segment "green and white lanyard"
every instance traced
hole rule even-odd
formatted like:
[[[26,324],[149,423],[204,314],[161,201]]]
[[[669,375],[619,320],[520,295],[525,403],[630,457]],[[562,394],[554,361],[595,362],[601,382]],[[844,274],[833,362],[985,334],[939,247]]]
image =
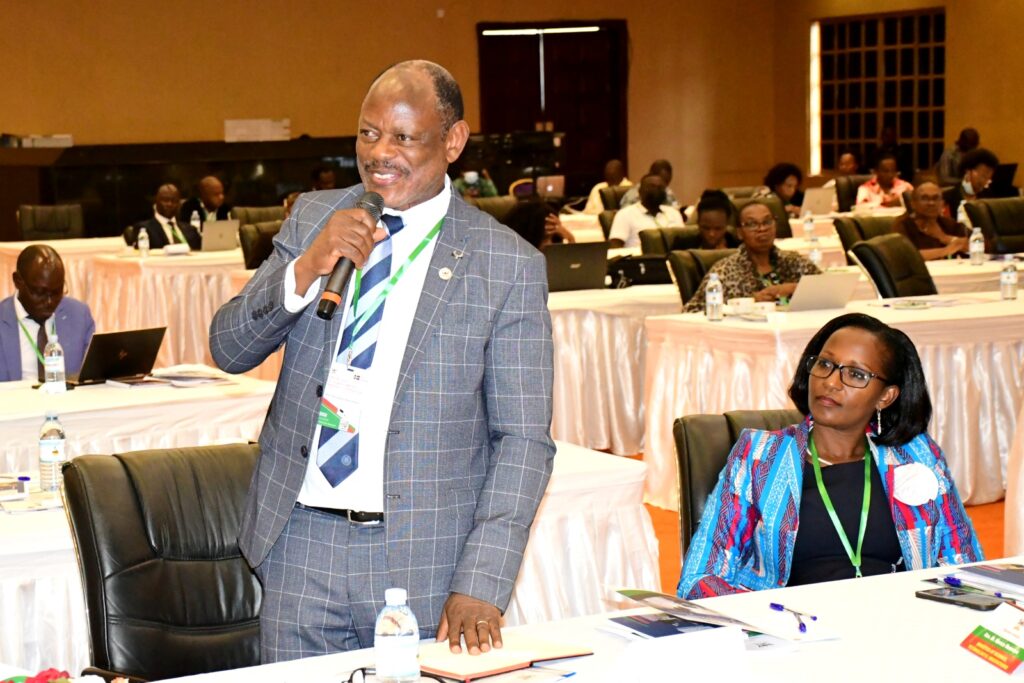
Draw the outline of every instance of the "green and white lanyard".
[[[818,454],[812,434],[809,440],[809,448],[812,458],[812,464],[818,490],[831,520],[839,536],[841,542],[855,571],[855,578],[862,577],[861,567],[863,542],[866,531],[871,495],[871,453],[869,445],[865,447],[864,489],[856,553],[853,552],[849,539],[840,521],[823,482]]]
[[[444,220],[443,216],[410,254],[406,260],[390,278],[378,295],[368,306],[364,312],[355,319],[353,328],[346,351],[346,363],[351,364],[351,351],[353,342],[367,321],[383,303],[407,269],[420,254],[434,239],[440,231]],[[362,269],[357,271],[350,310],[357,311],[360,298]]]
[[[37,343],[32,338],[21,319],[19,319],[18,323],[25,337],[28,341],[31,347],[35,353],[40,363],[45,363],[42,351],[38,347]],[[48,338],[52,338],[56,334],[55,325],[55,321],[51,321],[51,330]]]

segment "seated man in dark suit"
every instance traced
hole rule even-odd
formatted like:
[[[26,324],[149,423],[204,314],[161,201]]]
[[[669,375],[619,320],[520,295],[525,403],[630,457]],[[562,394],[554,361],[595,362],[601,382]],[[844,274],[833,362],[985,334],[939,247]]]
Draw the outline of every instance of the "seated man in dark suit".
[[[193,213],[197,214],[200,226],[208,220],[227,220],[230,216],[230,206],[226,204],[224,186],[216,176],[207,176],[200,180],[198,186],[198,195],[184,202],[179,213],[179,222],[191,224],[195,227],[192,218]]]
[[[201,238],[199,232],[186,222],[176,220],[181,202],[180,190],[173,184],[168,183],[161,186],[157,192],[154,204],[154,216],[147,220],[135,224],[136,242],[132,245],[137,248],[137,237],[140,230],[145,228],[147,232],[151,249],[159,249],[170,244],[187,243],[192,250],[199,250],[201,246]]]
[[[13,279],[17,294],[0,301],[0,381],[15,381],[20,380],[43,381],[42,354],[51,338],[57,337],[64,351],[66,373],[71,374],[79,371],[95,327],[88,305],[64,295],[65,271],[61,258],[53,248],[45,245],[29,245],[19,255]]]

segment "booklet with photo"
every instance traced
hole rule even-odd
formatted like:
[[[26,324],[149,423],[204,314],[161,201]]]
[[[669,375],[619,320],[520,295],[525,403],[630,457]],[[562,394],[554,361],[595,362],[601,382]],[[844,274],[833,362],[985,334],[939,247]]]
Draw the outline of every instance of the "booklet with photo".
[[[685,600],[672,595],[642,590],[623,589],[618,592],[628,598],[646,606],[687,621],[722,626],[737,626],[749,631],[760,631],[754,625],[744,622],[708,608],[695,602]]]

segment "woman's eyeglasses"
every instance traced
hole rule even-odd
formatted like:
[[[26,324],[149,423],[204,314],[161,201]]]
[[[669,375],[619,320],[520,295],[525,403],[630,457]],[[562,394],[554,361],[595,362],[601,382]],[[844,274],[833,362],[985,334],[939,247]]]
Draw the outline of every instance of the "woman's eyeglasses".
[[[776,222],[774,218],[770,218],[760,222],[752,221],[743,222],[739,225],[742,229],[754,231],[759,230],[767,230],[772,228],[775,226]]]
[[[823,379],[830,377],[837,369],[840,374],[840,380],[843,384],[852,388],[866,388],[872,379],[876,378],[884,382],[888,381],[882,376],[863,369],[852,366],[839,364],[817,356],[810,356],[806,362],[806,370],[813,376]]]

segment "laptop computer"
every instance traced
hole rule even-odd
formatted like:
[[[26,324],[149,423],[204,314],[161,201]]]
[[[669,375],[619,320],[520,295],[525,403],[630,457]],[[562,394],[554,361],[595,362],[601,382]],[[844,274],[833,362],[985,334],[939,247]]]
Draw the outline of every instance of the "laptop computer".
[[[546,258],[549,292],[589,289],[604,289],[607,270],[607,242],[591,242],[572,244],[557,244],[546,247],[543,252]]]
[[[565,175],[557,175],[555,176],[542,176],[537,178],[535,186],[536,194],[541,197],[548,198],[560,198],[564,197],[565,179]]]
[[[68,383],[79,386],[102,383],[109,379],[140,378],[150,373],[155,362],[167,327],[94,334],[87,349],[80,371],[68,379]]]
[[[835,272],[815,275],[803,275],[800,280],[790,300],[788,311],[792,312],[831,309],[840,309],[845,307],[852,297],[861,276],[861,272]]]
[[[238,245],[239,220],[229,219],[227,220],[220,220],[206,221],[203,226],[201,247],[201,251],[222,251],[235,249]]]
[[[836,191],[834,187],[821,187],[817,188],[810,188],[805,191],[803,202],[801,206],[801,214],[806,213],[808,210],[814,216],[828,215],[833,212],[836,195]]]

